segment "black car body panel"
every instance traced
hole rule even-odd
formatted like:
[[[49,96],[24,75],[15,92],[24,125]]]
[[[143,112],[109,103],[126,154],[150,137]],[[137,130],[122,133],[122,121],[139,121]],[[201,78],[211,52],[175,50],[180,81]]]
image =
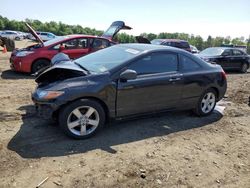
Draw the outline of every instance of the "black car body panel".
[[[93,99],[101,103],[110,118],[120,118],[165,110],[180,109],[191,109],[196,106],[201,95],[207,88],[213,88],[217,93],[217,101],[223,97],[226,91],[227,85],[222,68],[218,65],[209,64],[188,52],[175,48],[156,45],[130,44],[116,45],[104,50],[110,50],[113,48],[133,49],[138,52],[134,57],[127,60],[109,70],[102,73],[95,73],[93,72],[87,73],[71,63],[65,62],[52,67],[40,75],[36,80],[38,87],[31,97],[37,106],[45,106],[50,108],[52,112],[57,112],[64,106],[69,103],[78,99],[88,98]],[[150,74],[144,75],[138,75],[136,79],[124,81],[120,79],[120,75],[124,70],[128,70],[131,65],[138,60],[145,59],[154,55],[157,57],[157,53],[170,54],[176,55],[178,66],[176,71]],[[38,96],[41,91],[64,91],[64,94],[55,99],[47,101]],[[181,59],[183,57],[193,60],[198,68],[195,70],[189,71],[184,69],[184,65]],[[69,73],[62,74],[61,78],[56,78],[54,71],[58,73],[65,70]],[[102,52],[96,52],[91,55],[94,55]],[[55,78],[53,80],[53,74]]]

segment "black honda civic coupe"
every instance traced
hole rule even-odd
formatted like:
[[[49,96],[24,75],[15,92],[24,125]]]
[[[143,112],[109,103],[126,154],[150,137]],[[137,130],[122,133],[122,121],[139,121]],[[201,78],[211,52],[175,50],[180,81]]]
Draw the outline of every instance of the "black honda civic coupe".
[[[217,102],[224,96],[227,86],[226,76],[221,66],[208,63],[186,51],[180,49],[158,45],[144,44],[123,44],[110,47],[74,60],[55,65],[47,70],[35,79],[38,85],[32,96],[32,98],[40,114],[57,118],[64,133],[71,137],[79,139],[87,138],[91,136],[101,129],[107,120],[112,119],[121,119],[139,115],[171,110],[192,110],[199,116],[205,116],[210,114],[213,110]]]

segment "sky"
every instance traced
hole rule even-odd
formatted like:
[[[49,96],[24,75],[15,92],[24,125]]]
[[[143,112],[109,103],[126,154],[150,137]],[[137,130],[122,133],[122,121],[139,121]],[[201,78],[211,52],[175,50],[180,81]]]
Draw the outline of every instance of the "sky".
[[[99,30],[106,30],[113,21],[121,20],[134,29],[126,32],[127,34],[138,35],[144,32],[158,34],[161,32],[181,32],[190,34],[199,35],[205,39],[210,35],[213,37],[220,36],[225,37],[230,36],[233,38],[242,36],[248,38],[250,34],[250,0],[201,0],[140,0],[127,0],[125,1],[119,0],[35,0],[0,0],[0,15],[9,18],[7,19],[24,20],[27,18],[39,20],[43,22],[56,21],[74,25],[78,24],[85,27],[95,28]]]

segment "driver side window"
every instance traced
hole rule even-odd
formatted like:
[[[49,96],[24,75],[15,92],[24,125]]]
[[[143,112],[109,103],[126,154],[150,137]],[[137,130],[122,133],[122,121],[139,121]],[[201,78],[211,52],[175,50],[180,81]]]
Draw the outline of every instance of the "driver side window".
[[[225,51],[221,54],[224,56],[228,56],[232,55],[232,54],[231,50],[228,49],[224,50]]]
[[[59,50],[58,49],[61,47],[59,46],[63,46],[66,50],[69,49],[82,49],[87,48],[87,38],[79,38],[77,39],[72,39],[61,43],[53,47],[53,49]]]
[[[144,75],[161,73],[168,72],[174,72],[178,70],[178,59],[176,54],[170,53],[153,53],[153,54],[145,56],[142,58],[136,61],[129,66],[128,69],[134,70],[136,71],[138,75]]]

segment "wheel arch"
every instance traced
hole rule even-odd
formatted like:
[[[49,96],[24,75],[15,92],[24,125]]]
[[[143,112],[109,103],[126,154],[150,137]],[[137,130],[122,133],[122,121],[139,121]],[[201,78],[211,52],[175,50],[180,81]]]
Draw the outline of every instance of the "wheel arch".
[[[44,57],[38,57],[40,58],[36,58],[36,59],[32,61],[32,63],[30,67],[30,72],[31,72],[35,63],[36,62],[40,60],[45,60],[50,62],[52,61],[48,58]]]
[[[216,97],[216,102],[218,100],[219,94],[219,89],[216,87],[212,86],[212,87],[207,88],[209,89],[213,89],[215,91]]]
[[[59,109],[58,108],[55,112],[54,111],[52,116],[54,117],[58,117],[58,113],[60,113],[60,110],[64,108],[65,106],[78,100],[86,99],[93,100],[99,103],[103,108],[105,113],[105,117],[106,121],[108,121],[110,116],[110,114],[108,106],[104,101],[97,97],[91,96],[85,96],[87,97],[82,97],[76,98],[73,100],[69,101],[66,103],[60,106]]]

